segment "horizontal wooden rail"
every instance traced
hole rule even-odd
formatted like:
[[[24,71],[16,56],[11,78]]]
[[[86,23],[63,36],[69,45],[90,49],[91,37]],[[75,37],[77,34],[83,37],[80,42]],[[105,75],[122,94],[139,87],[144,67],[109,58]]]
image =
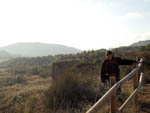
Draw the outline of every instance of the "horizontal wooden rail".
[[[138,87],[134,90],[134,91],[124,103],[119,109],[117,113],[121,113],[127,106],[136,95],[139,91],[140,87],[141,89],[143,78],[143,73],[141,73]]]
[[[116,83],[115,83],[113,87],[106,92],[103,97],[101,97],[89,110],[85,113],[96,113],[102,106],[103,105],[110,99],[113,94],[122,84],[131,79],[142,66],[143,62],[143,59],[141,59],[140,62],[137,67],[133,70],[126,76],[122,79]]]

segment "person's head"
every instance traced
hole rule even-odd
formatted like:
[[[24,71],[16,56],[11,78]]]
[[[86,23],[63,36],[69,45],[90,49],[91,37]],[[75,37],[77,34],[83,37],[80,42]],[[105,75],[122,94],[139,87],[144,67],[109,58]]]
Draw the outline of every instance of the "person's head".
[[[111,60],[113,56],[113,55],[112,51],[108,50],[108,52],[107,50],[105,54],[106,58],[106,59]]]

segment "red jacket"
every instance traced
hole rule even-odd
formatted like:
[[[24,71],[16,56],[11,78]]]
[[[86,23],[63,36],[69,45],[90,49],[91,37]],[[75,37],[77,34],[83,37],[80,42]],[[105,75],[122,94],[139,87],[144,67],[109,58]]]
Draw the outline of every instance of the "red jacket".
[[[132,65],[134,63],[138,63],[134,60],[121,59],[118,57],[113,57],[112,60],[106,60],[108,59],[104,60],[103,64],[102,62],[101,74],[101,78],[102,82],[105,82],[105,80],[109,79],[109,76],[120,76],[120,72],[119,65]]]

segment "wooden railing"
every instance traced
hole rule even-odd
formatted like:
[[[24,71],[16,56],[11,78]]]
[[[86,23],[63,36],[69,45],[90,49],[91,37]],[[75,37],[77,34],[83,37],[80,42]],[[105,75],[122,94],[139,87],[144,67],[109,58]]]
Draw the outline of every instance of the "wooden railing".
[[[105,96],[102,96],[89,110],[85,113],[101,113],[100,110],[103,105],[108,101],[111,100],[109,101],[113,101],[109,103],[113,104],[111,106],[110,113],[121,113],[127,106],[134,97],[135,97],[142,85],[143,76],[142,72],[140,75],[139,74],[138,72],[141,68],[143,63],[143,59],[141,59],[140,62],[135,69],[134,69],[126,76],[122,79],[116,83],[114,83],[114,85],[103,95]],[[117,97],[117,93],[116,93],[118,88],[127,81],[131,79],[133,77],[135,77],[134,82],[134,86],[135,90],[133,92],[129,97],[119,109],[115,108],[117,107],[114,105],[118,103],[114,101],[117,101],[115,100],[116,98],[114,97]],[[110,77],[110,79],[114,80],[113,79],[113,78]],[[140,76],[140,80],[139,77],[139,76]],[[113,95],[113,99],[112,97]]]

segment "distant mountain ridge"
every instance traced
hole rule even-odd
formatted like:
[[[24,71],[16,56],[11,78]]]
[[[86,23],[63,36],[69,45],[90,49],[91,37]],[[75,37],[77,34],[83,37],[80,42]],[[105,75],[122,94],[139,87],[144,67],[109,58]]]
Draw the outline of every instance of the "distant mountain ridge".
[[[18,54],[22,56],[32,57],[39,56],[57,55],[58,54],[74,54],[82,52],[82,51],[72,47],[68,47],[63,45],[55,44],[50,44],[42,43],[36,42],[38,43],[18,43],[10,45],[3,47],[0,48],[0,51],[5,51],[11,54]]]
[[[132,44],[129,46],[145,46],[149,44],[150,44],[150,40],[146,40],[144,41],[140,41]]]
[[[31,43],[17,43],[13,44],[3,47],[0,48],[0,58],[9,58],[21,56],[28,57],[45,56],[51,55],[64,54],[72,54],[81,53],[82,51],[78,49],[72,47],[68,47],[63,45],[55,44],[51,44],[35,42],[33,43],[29,42]],[[141,41],[134,43],[127,47],[145,46],[149,44],[150,44],[150,40],[144,40],[146,41]]]

